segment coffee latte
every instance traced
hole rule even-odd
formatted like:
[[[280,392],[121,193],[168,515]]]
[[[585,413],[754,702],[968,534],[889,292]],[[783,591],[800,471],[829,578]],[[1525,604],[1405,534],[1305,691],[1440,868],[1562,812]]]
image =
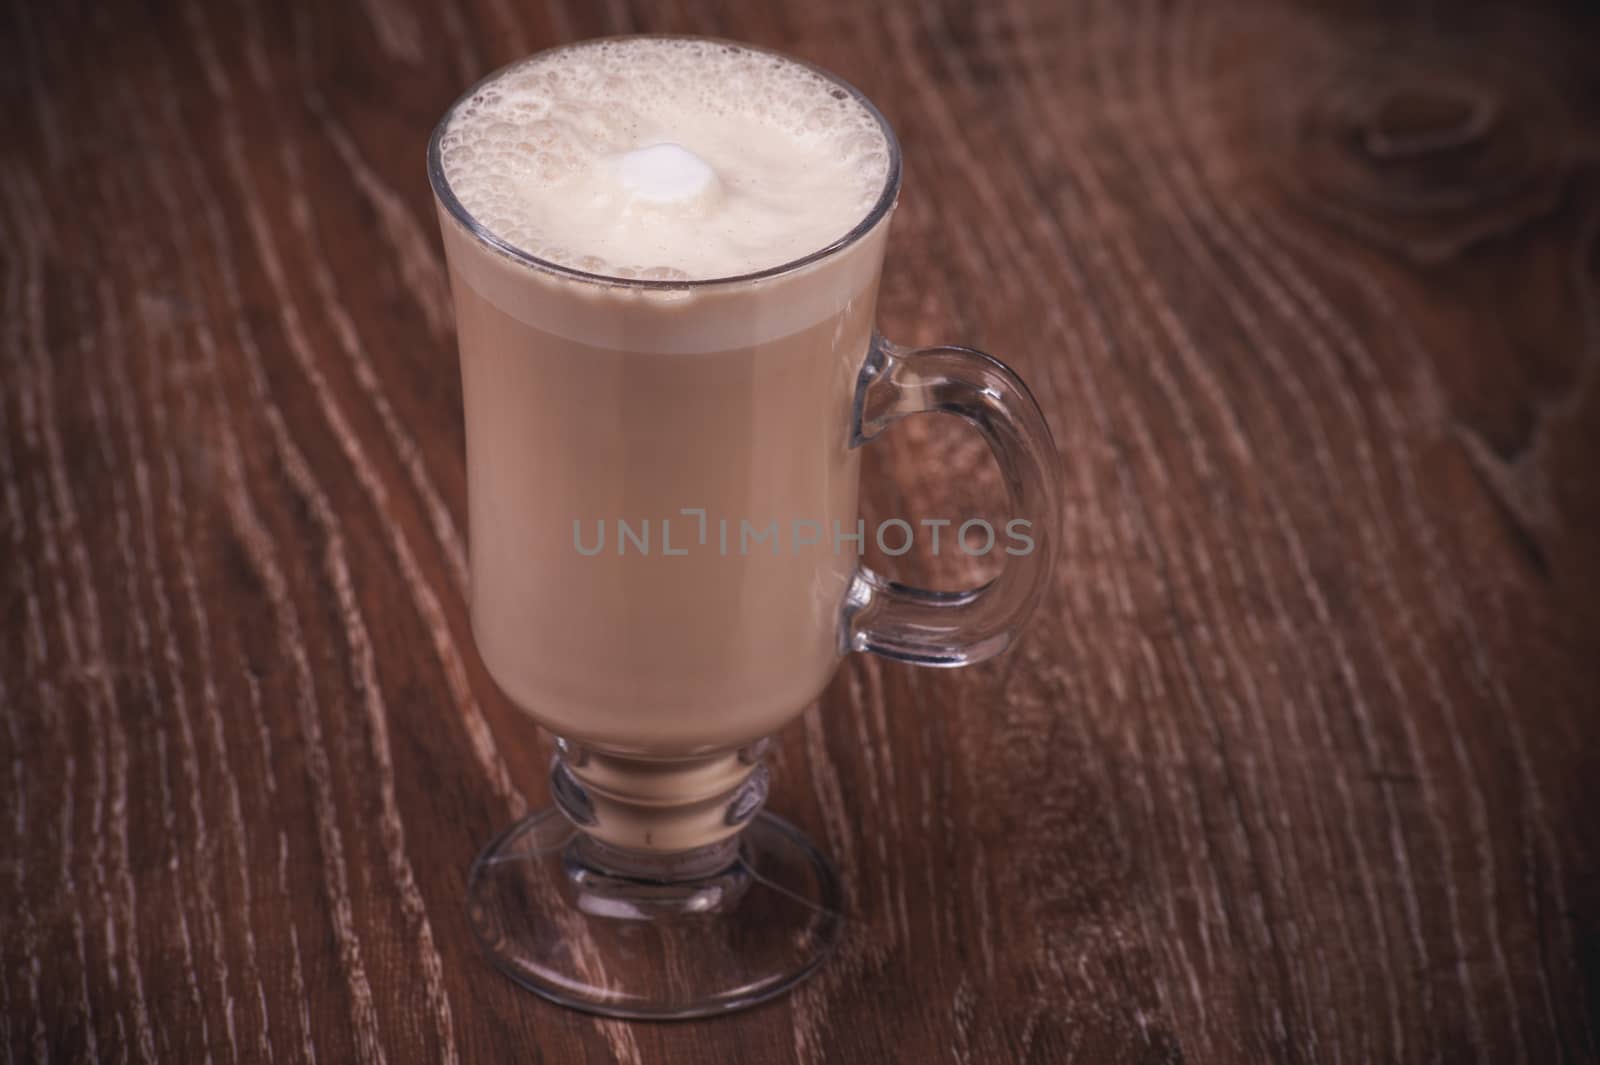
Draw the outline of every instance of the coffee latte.
[[[660,551],[661,516],[696,510],[784,528],[797,520],[856,527],[858,453],[850,448],[851,395],[871,338],[877,282],[895,180],[888,134],[860,99],[797,61],[722,43],[661,38],[593,42],[548,53],[505,71],[458,104],[440,141],[437,167],[461,211],[439,208],[457,310],[467,432],[473,621],[478,646],[496,681],[516,703],[561,736],[611,752],[648,758],[732,749],[775,731],[820,694],[840,658],[840,611],[857,559],[828,542],[730,554],[707,548],[692,515],[670,530],[687,554]],[[642,526],[655,521],[656,551],[579,553],[573,523]]]

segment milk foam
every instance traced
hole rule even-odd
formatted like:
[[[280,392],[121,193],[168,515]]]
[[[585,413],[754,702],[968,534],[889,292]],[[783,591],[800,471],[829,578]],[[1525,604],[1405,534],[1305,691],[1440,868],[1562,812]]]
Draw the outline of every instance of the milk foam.
[[[635,150],[623,155],[618,162],[617,173],[620,183],[627,194],[641,201],[657,204],[689,205],[716,195],[720,183],[709,165],[693,153],[675,144],[665,143]]]
[[[760,271],[802,258],[847,234],[867,215],[883,191],[891,159],[888,143],[875,118],[856,98],[808,67],[781,57],[728,44],[693,39],[635,38],[595,41],[536,56],[502,73],[457,108],[439,145],[445,180],[470,215],[500,239],[532,256],[589,272],[619,278],[710,279]]]

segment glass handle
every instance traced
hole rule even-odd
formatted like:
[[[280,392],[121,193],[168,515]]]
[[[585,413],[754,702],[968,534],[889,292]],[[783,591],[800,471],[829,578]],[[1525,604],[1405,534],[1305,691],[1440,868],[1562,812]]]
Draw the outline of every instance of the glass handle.
[[[1053,565],[1060,518],[1058,463],[1054,441],[1038,404],[1020,378],[1000,361],[979,351],[955,346],[903,348],[876,335],[857,382],[851,446],[862,446],[903,416],[928,412],[955,413],[977,428],[991,447],[1006,484],[1011,512],[1006,523],[1007,558],[1000,574],[979,588],[953,592],[928,590],[891,581],[864,565],[857,568],[846,599],[844,637],[848,648],[926,666],[953,667],[975,663],[1001,653],[1011,645],[1047,588]]]

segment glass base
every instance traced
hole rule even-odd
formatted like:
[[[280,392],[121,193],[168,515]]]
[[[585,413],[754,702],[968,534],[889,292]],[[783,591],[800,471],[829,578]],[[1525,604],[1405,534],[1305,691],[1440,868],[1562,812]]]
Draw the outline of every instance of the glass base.
[[[736,1010],[776,997],[814,972],[840,937],[843,924],[839,883],[831,865],[803,834],[783,820],[762,811],[736,837],[686,854],[651,856],[616,850],[585,835],[553,808],[526,817],[486,847],[472,866],[468,889],[469,920],[478,939],[495,965],[523,986],[559,1004],[607,1016],[648,1019],[693,1018]]]

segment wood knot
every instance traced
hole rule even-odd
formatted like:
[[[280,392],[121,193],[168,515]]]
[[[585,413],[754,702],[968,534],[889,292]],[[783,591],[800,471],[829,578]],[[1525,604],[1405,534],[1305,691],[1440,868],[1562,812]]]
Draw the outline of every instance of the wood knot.
[[[1499,111],[1499,100],[1483,88],[1463,83],[1442,82],[1430,85],[1397,86],[1376,101],[1366,125],[1363,146],[1369,155],[1379,160],[1416,159],[1466,148],[1482,140],[1490,133]]]
[[[1420,49],[1347,62],[1288,99],[1287,143],[1280,170],[1296,201],[1367,238],[1418,261],[1434,262],[1455,256],[1483,239],[1515,229],[1554,210],[1568,166],[1567,115],[1558,96],[1536,71],[1485,64],[1481,54]]]

